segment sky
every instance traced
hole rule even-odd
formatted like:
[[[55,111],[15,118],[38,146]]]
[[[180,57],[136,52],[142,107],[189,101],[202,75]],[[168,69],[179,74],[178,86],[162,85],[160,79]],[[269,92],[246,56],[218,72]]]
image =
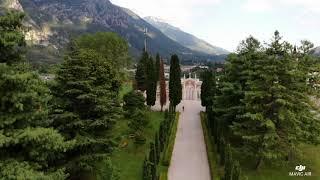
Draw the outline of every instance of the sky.
[[[130,9],[142,17],[149,16],[157,17],[163,19],[169,23],[208,42],[213,45],[221,47],[230,51],[235,51],[240,41],[251,35],[263,42],[269,42],[275,30],[278,30],[284,39],[294,44],[299,45],[300,40],[308,40],[315,44],[315,46],[320,46],[320,0],[111,0],[112,3]]]

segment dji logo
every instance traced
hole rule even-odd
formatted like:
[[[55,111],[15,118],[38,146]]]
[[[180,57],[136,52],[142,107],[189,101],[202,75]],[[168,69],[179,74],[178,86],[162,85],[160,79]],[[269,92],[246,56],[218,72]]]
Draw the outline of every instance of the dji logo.
[[[295,170],[300,171],[300,172],[305,170],[306,168],[306,166],[300,165],[298,166],[297,167],[296,165]]]

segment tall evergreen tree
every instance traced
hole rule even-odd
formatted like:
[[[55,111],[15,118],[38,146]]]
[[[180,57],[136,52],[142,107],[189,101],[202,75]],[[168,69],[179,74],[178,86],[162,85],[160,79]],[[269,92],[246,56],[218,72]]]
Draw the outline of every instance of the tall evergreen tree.
[[[136,89],[142,91],[146,91],[147,85],[147,74],[146,69],[147,63],[149,59],[149,56],[147,52],[143,52],[140,60],[137,65],[137,68],[135,76],[136,85]]]
[[[48,102],[50,98],[49,91],[45,84],[35,72],[32,72],[30,67],[26,64],[22,63],[25,43],[24,36],[22,30],[24,29],[22,22],[24,15],[20,13],[10,12],[0,18],[0,175],[1,179],[65,179],[67,175],[62,167],[55,167],[55,161],[64,154],[64,152],[72,147],[73,141],[66,141],[61,134],[49,126],[50,122],[48,119]]]
[[[6,15],[2,16],[0,16],[0,63],[4,63],[11,64],[18,62],[20,62],[23,58],[24,53],[26,44],[24,34],[22,30],[26,27],[23,26],[23,20],[25,16],[23,13],[13,12],[14,11],[9,11]]]
[[[203,78],[201,89],[201,103],[203,107],[209,108],[213,106],[214,97],[215,95],[215,91],[216,87],[214,74],[210,70],[202,73],[202,80]]]
[[[112,149],[111,139],[107,137],[114,123],[118,118],[121,111],[118,99],[119,83],[117,73],[103,56],[99,53],[93,50],[83,49],[76,47],[72,47],[73,51],[68,53],[56,76],[56,82],[52,87],[52,91],[55,98],[52,115],[53,119],[53,124],[67,139],[76,141],[75,147],[67,152],[63,163],[65,163],[69,173],[74,177],[78,177],[85,173],[92,173],[93,168],[98,160],[106,156]]]
[[[244,113],[239,117],[239,121],[233,123],[232,128],[234,134],[242,138],[244,142],[242,149],[249,155],[256,159],[256,168],[258,169],[264,160],[275,160],[284,159],[289,156],[297,147],[297,142],[312,143],[319,143],[320,124],[315,118],[310,109],[308,95],[306,94],[308,86],[306,82],[307,76],[298,66],[300,59],[295,57],[293,47],[289,44],[282,41],[278,31],[276,31],[270,45],[262,52],[256,52],[253,58],[249,59],[250,64],[247,68],[248,75],[247,86],[244,97],[242,101],[245,105]]]
[[[154,62],[152,58],[153,57],[150,57],[147,62],[146,67],[146,74],[147,80],[146,86],[147,84],[146,93],[147,97],[146,98],[147,105],[152,106],[156,105],[155,104],[156,98],[156,93],[157,83],[155,77],[156,79],[155,68]]]
[[[165,106],[166,105],[167,97],[166,83],[165,79],[164,70],[164,64],[162,59],[161,58],[160,65],[160,71],[159,69],[160,76],[160,97],[161,113],[163,110],[163,106]]]
[[[161,62],[160,64],[161,59],[160,61],[161,58],[158,52],[156,56],[155,69],[155,78],[156,82],[160,81],[160,68]]]
[[[181,75],[181,70],[178,56],[176,55],[172,55],[170,63],[170,72],[169,89],[169,93],[170,105],[175,111],[175,107],[181,102],[182,98],[182,94]]]

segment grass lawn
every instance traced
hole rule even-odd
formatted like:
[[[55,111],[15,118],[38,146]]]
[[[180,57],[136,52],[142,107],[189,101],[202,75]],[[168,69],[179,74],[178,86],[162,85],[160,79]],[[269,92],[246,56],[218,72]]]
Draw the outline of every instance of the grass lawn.
[[[137,146],[134,144],[132,139],[128,138],[129,134],[128,125],[127,127],[128,120],[122,120],[118,122],[114,130],[114,134],[116,137],[119,144],[123,144],[121,143],[126,142],[129,144],[125,147],[120,147],[115,150],[111,158],[113,163],[118,169],[120,172],[120,180],[138,180],[142,179],[142,168],[144,159],[149,152],[149,146],[150,142],[154,141],[154,137],[155,133],[159,128],[161,122],[164,118],[163,113],[157,112],[148,112],[148,117],[149,115],[150,122],[148,126],[145,131],[146,135],[147,141],[144,145]]]
[[[294,162],[281,165],[272,165],[264,164],[257,172],[251,168],[253,163],[243,158],[240,153],[234,152],[233,156],[234,155],[240,162],[242,170],[242,174],[245,180],[320,180],[320,146],[308,145],[302,145],[298,148],[301,150],[302,157]],[[208,142],[207,127],[206,129],[205,125],[203,121],[204,133],[207,146],[208,156],[210,163],[213,179],[217,180],[222,178],[218,176],[223,175],[223,167],[218,166],[218,156],[215,149],[216,149],[215,144]],[[302,165],[306,166],[305,172],[312,172],[312,177],[293,177],[289,176],[289,172],[295,172],[295,166],[299,166],[297,165]],[[203,120],[205,118],[204,113],[201,115]]]
[[[122,84],[119,94],[119,97],[122,102],[122,100],[124,95],[128,93],[133,90],[132,83],[128,83],[130,82]]]

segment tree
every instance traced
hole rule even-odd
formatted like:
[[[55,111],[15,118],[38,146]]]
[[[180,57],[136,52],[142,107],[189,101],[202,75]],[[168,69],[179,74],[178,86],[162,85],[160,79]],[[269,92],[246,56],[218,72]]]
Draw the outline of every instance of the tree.
[[[159,54],[158,52],[156,56],[155,69],[155,78],[156,82],[160,81],[160,67],[161,63],[160,62],[161,60],[159,59],[161,59]]]
[[[272,41],[264,51],[260,52],[252,52],[252,55],[248,58],[249,64],[246,69],[247,75],[246,86],[244,96],[241,102],[245,104],[242,115],[238,115],[238,121],[233,123],[232,128],[233,133],[243,139],[243,143],[242,150],[249,156],[253,157],[256,161],[255,169],[259,169],[264,160],[276,160],[290,158],[297,147],[297,142],[309,143],[314,144],[319,143],[320,126],[319,122],[311,111],[307,91],[308,87],[306,74],[303,69],[299,68],[299,64],[303,60],[304,52],[301,53],[301,57],[297,59],[296,53],[294,53],[293,47],[288,43],[282,41],[278,31],[276,31]]]
[[[215,78],[212,72],[210,71],[206,71],[202,73],[202,80],[203,78],[201,89],[201,102],[202,106],[206,107],[207,109],[212,106],[213,106],[213,102],[215,94],[215,88],[216,90],[215,84]]]
[[[77,47],[72,47],[73,51],[67,53],[65,60],[56,74],[55,83],[51,88],[54,98],[51,115],[53,119],[53,126],[59,130],[67,139],[76,141],[75,147],[67,152],[63,162],[71,176],[76,177],[86,173],[91,174],[97,161],[103,157],[107,157],[112,150],[113,144],[108,136],[109,133],[121,112],[120,105],[118,101],[118,94],[120,86],[117,72],[109,62],[99,53],[90,49],[82,49]]]
[[[1,154],[0,159],[0,176],[5,179],[19,179],[26,176],[36,179],[65,179],[67,176],[62,168],[55,168],[54,164],[57,159],[64,154],[64,152],[72,147],[73,141],[65,141],[65,138],[57,131],[49,127],[48,114],[48,102],[50,98],[48,89],[38,76],[23,64],[15,64],[14,68],[4,64],[0,64],[0,136],[1,142],[0,150]]]
[[[240,165],[238,161],[237,160],[234,164],[233,169],[232,180],[240,180],[241,176],[241,170]]]
[[[0,175],[1,179],[22,179],[26,178],[33,179],[56,179],[60,180],[67,178],[67,175],[62,167],[56,167],[55,163],[64,153],[64,152],[72,147],[74,143],[73,141],[66,141],[64,137],[56,130],[50,127],[50,122],[48,119],[48,102],[50,99],[49,91],[45,84],[36,73],[31,71],[31,69],[27,64],[21,63],[25,45],[22,22],[24,15],[19,13],[11,12],[0,17],[0,113]]]
[[[78,48],[83,49],[90,49],[102,55],[109,64],[118,71],[118,72],[123,70],[123,67],[126,67],[129,62],[128,48],[128,44],[125,40],[115,33],[111,32],[97,32],[99,33],[91,34],[86,34],[81,36],[76,39],[75,40],[75,44],[76,42]]]
[[[159,69],[160,77],[160,97],[161,113],[163,110],[163,106],[167,105],[166,104],[167,98],[166,85],[164,71],[164,64],[162,59],[161,58],[160,65],[160,71]]]
[[[135,91],[131,91],[123,97],[124,102],[123,109],[128,113],[125,113],[129,116],[127,117],[131,117],[137,109],[138,110],[144,110],[145,106],[145,99],[142,93]]]
[[[147,97],[146,98],[147,105],[152,106],[156,105],[155,104],[156,98],[156,91],[157,85],[155,77],[156,76],[154,67],[154,62],[152,58],[153,57],[150,57],[147,62],[146,67],[146,73],[147,81],[146,79],[147,84],[146,93]]]
[[[158,164],[160,160],[161,151],[160,148],[161,150],[160,145],[158,131],[155,136],[155,144],[156,158],[156,164]]]
[[[151,164],[151,168],[152,180],[156,180],[157,174],[157,159],[156,159],[157,157],[155,148],[155,144],[151,142],[150,145],[149,160],[149,161]]]
[[[182,98],[182,94],[181,75],[181,71],[179,61],[179,59],[177,55],[172,55],[171,59],[170,72],[169,89],[169,93],[170,105],[171,105],[173,109],[181,102]]]
[[[226,147],[225,152],[226,150],[225,154],[226,158],[225,156],[225,173],[224,180],[230,180],[232,179],[233,171],[233,164],[231,148],[230,144],[227,144]]]
[[[137,68],[135,76],[136,86],[137,86],[136,89],[141,91],[145,91],[147,87],[147,74],[146,69],[147,63],[149,59],[149,56],[147,52],[143,52],[140,60],[137,65]]]
[[[20,62],[23,60],[23,56],[25,49],[26,45],[25,38],[24,34],[22,30],[26,27],[23,26],[23,20],[25,16],[23,13],[22,13],[10,11],[5,15],[0,17],[0,63],[4,63],[11,64],[15,63]]]

